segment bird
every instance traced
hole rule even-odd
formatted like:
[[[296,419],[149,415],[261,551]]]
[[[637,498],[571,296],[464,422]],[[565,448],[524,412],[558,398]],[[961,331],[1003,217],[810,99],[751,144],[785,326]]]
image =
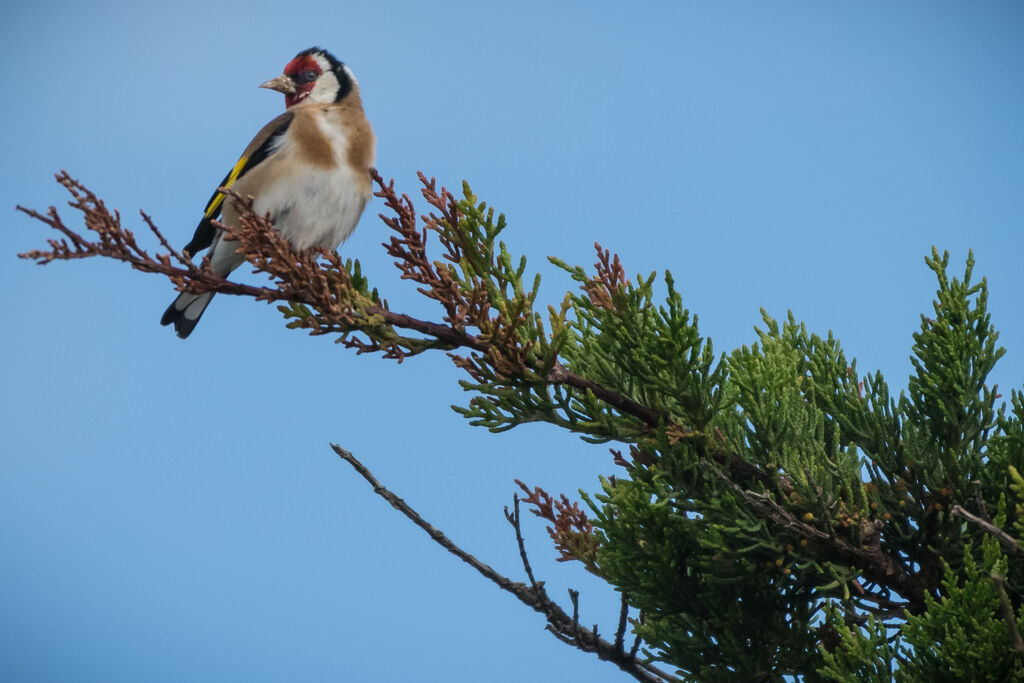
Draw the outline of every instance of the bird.
[[[258,86],[284,93],[286,111],[262,127],[214,192],[190,242],[182,250],[189,259],[207,247],[210,269],[223,278],[245,261],[236,251],[236,244],[223,238],[223,231],[213,222],[219,220],[222,225],[235,225],[240,215],[233,202],[227,201],[219,188],[229,188],[243,196],[252,196],[254,213],[269,216],[274,228],[298,251],[317,246],[334,251],[353,232],[371,195],[371,170],[375,158],[376,138],[364,112],[359,86],[352,71],[327,51],[316,46],[299,52],[285,67],[282,74]],[[179,338],[189,337],[215,293],[181,293],[162,315],[161,325],[173,325]]]

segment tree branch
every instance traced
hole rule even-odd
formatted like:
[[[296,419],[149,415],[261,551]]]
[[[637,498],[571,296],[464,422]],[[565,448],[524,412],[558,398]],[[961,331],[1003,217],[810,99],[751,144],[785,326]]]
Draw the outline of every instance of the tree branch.
[[[334,452],[370,484],[374,492],[386,500],[390,505],[423,530],[437,543],[470,566],[501,589],[514,595],[520,602],[545,615],[549,630],[562,641],[572,644],[583,651],[595,653],[600,659],[610,661],[637,680],[649,683],[674,683],[680,679],[639,660],[631,654],[602,638],[593,630],[579,626],[578,620],[570,616],[548,597],[543,582],[536,582],[531,578],[532,586],[509,579],[458,546],[443,533],[425,520],[403,500],[380,483],[368,468],[351,453],[338,445],[330,444]],[[514,514],[509,521],[516,528],[517,540],[522,539],[518,514]],[[521,555],[525,561],[525,545],[520,543]]]
[[[1012,536],[993,524],[967,511],[959,505],[955,505],[950,510],[951,514],[957,516],[982,528],[983,530],[992,535],[1008,550],[1020,557],[1024,557],[1024,546],[1017,542]]]
[[[427,229],[420,229],[412,203],[406,195],[397,196],[393,180],[386,183],[375,169],[370,173],[380,189],[377,193],[396,216],[380,216],[396,234],[385,245],[405,278],[418,282],[422,293],[446,307],[445,323],[425,320],[389,310],[386,300],[375,300],[352,290],[351,277],[337,254],[316,249],[297,253],[264,217],[252,213],[252,200],[224,190],[239,206],[241,217],[238,226],[219,226],[257,271],[273,276],[276,287],[258,287],[231,281],[221,277],[172,248],[148,215],[141,213],[146,225],[168,252],[151,256],[139,247],[132,232],[122,227],[119,213],[108,210],[102,200],[63,170],[55,178],[73,196],[69,205],[83,213],[86,227],[100,238],[91,241],[65,225],[54,206],[45,214],[18,205],[17,209],[66,236],[66,240],[48,240],[50,250],[34,250],[18,255],[41,264],[97,256],[122,261],[139,271],[167,276],[179,290],[239,295],[269,302],[288,302],[312,307],[319,315],[301,319],[291,324],[310,329],[311,334],[340,333],[348,346],[363,352],[378,351],[399,361],[429,348],[469,349],[482,355],[509,377],[529,373],[553,386],[560,385],[590,393],[622,414],[636,418],[649,429],[673,427],[667,416],[570,370],[556,360],[548,367],[525,367],[517,357],[525,354],[511,329],[502,331],[501,315],[493,321],[488,317],[487,290],[480,282],[472,293],[461,290],[450,270],[428,260],[426,249]],[[440,233],[441,221],[458,222],[460,215],[454,196],[420,174],[427,202],[442,211],[442,217],[427,217],[428,227],[440,235],[449,261],[459,260],[465,250]],[[762,470],[727,452],[714,450],[708,454],[738,477],[769,481]],[[599,263],[621,280],[621,266],[604,252]],[[393,330],[419,333],[428,339],[419,340],[398,336]],[[675,430],[675,438],[693,438],[693,433],[681,428]],[[369,335],[368,342],[348,338],[353,331]],[[468,332],[472,328],[493,328],[486,336]]]
[[[481,258],[467,239],[493,239],[493,235],[462,235],[457,230],[445,231],[444,225],[459,225],[462,209],[450,192],[421,176],[424,197],[440,214],[423,217],[426,227],[421,227],[411,201],[373,170],[378,193],[396,216],[381,218],[395,233],[386,246],[405,278],[415,281],[423,294],[444,306],[444,323],[426,320],[390,310],[385,300],[359,286],[337,254],[313,250],[297,253],[266,219],[253,213],[251,201],[232,194],[243,215],[238,226],[221,226],[257,271],[270,274],[276,287],[256,287],[226,280],[174,250],[146,214],[141,215],[167,253],[149,254],[138,245],[132,232],[121,227],[119,212],[111,212],[98,197],[63,171],[56,178],[72,196],[71,206],[84,214],[86,228],[98,236],[91,241],[65,225],[54,206],[45,214],[18,206],[19,210],[61,233],[62,239],[48,239],[50,250],[35,250],[19,255],[41,263],[97,256],[123,261],[137,270],[165,275],[180,289],[198,292],[213,291],[311,307],[316,313],[297,314],[293,326],[308,328],[311,334],[339,333],[346,345],[360,352],[378,351],[398,361],[431,348],[470,349],[503,383],[541,382],[589,393],[621,414],[635,418],[652,431],[661,429],[671,440],[690,439],[705,458],[726,470],[720,473],[767,520],[790,533],[817,544],[824,553],[860,569],[871,581],[909,596],[912,610],[922,608],[925,579],[907,572],[881,550],[877,529],[867,529],[871,542],[857,548],[815,526],[800,521],[768,497],[748,491],[749,481],[786,490],[791,484],[786,478],[772,479],[763,469],[737,456],[710,435],[696,434],[629,396],[571,371],[554,356],[545,357],[520,338],[521,324],[532,312],[532,297],[517,291],[515,301],[526,309],[495,308],[489,287],[509,288],[508,272],[489,262],[473,263],[472,275],[460,276],[456,265],[464,258]],[[610,288],[624,283],[624,272],[619,262],[600,250],[598,270]],[[994,534],[1016,554],[1024,556],[1024,549],[1003,531],[959,508],[965,518]],[[428,260],[426,237],[433,230],[444,248],[444,261]],[[455,357],[456,363],[473,375],[475,361]],[[495,283],[485,284],[479,273],[491,268]],[[366,340],[351,337],[355,333],[365,334]],[[601,291],[590,289],[588,295],[599,296]]]
[[[867,519],[862,522],[863,536],[867,541],[863,547],[857,547],[798,518],[774,501],[770,495],[745,490],[733,481],[713,463],[707,462],[708,466],[726,486],[737,492],[757,513],[779,531],[799,540],[804,540],[822,549],[824,555],[831,555],[837,560],[860,570],[864,576],[875,583],[892,588],[907,597],[909,610],[916,614],[924,612],[926,585],[921,577],[909,573],[894,560],[881,550],[880,522],[871,523]]]

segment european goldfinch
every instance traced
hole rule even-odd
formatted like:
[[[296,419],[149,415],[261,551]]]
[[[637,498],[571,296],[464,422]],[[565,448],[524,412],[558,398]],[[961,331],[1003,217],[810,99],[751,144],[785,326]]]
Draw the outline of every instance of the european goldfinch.
[[[286,112],[269,122],[253,139],[220,185],[253,197],[256,214],[269,214],[274,226],[298,250],[319,246],[333,251],[350,235],[371,195],[370,169],[374,161],[375,137],[363,110],[358,84],[351,70],[326,51],[315,47],[301,52],[286,65],[283,74],[260,85],[285,94]],[[239,213],[220,191],[214,192],[190,243],[183,249],[190,257],[209,246],[210,267],[223,278],[245,260],[211,222],[219,218],[222,224],[233,225]],[[179,295],[162,316],[161,325],[173,324],[179,337],[185,338],[192,332],[214,293],[193,294],[185,292]]]

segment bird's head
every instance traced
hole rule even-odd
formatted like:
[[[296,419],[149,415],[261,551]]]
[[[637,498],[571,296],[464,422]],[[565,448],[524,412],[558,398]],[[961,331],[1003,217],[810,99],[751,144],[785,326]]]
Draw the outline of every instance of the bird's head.
[[[313,103],[327,104],[339,102],[350,93],[356,81],[352,72],[342,63],[325,50],[315,47],[300,52],[285,66],[283,74],[260,85],[260,87],[275,90],[284,94],[287,108],[306,102]]]

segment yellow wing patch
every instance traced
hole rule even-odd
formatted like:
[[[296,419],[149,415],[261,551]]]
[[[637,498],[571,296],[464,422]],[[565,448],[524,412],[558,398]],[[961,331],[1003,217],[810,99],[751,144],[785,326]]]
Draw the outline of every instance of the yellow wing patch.
[[[232,186],[244,169],[249,159],[247,156],[243,156],[238,161],[227,177],[222,186],[228,188]],[[204,216],[206,218],[210,218],[217,214],[224,200],[225,194],[218,192],[210,202],[207,207]]]

